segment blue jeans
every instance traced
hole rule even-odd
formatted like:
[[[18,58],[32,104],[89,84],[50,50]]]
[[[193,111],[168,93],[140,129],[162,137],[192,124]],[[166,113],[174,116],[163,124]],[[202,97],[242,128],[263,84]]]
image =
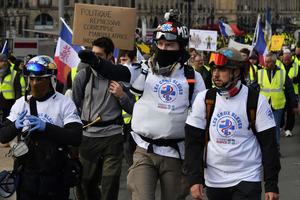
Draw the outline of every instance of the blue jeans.
[[[276,125],[276,140],[279,147],[280,144],[280,126],[282,118],[284,113],[284,109],[279,109],[277,110],[273,110],[273,113]]]

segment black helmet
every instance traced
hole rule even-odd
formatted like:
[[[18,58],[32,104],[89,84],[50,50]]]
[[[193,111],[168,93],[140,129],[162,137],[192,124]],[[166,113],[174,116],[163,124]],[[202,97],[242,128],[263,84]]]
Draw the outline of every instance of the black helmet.
[[[177,21],[178,13],[176,10],[171,9],[170,11],[165,14],[165,21],[164,21],[160,24],[158,26],[155,32],[154,33],[154,40],[156,41],[162,39],[164,39],[168,41],[178,41],[182,48],[186,46],[188,44],[189,38],[189,31],[187,27],[181,23]]]
[[[54,61],[51,57],[44,55],[39,55],[41,56],[36,56],[29,60],[26,64],[23,72],[25,76],[46,77],[56,76],[57,72],[57,67]]]

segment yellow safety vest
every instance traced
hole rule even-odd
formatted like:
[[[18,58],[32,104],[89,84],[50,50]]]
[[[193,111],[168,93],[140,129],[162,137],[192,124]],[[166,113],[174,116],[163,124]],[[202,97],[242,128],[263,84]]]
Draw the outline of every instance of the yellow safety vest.
[[[72,69],[71,67],[71,77],[72,83],[74,81],[77,71],[77,67],[73,67]]]
[[[284,69],[277,67],[278,69],[272,79],[270,83],[266,69],[262,69],[258,70],[258,83],[260,86],[260,93],[265,96],[268,100],[269,102],[271,99],[271,104],[272,106],[275,110],[282,109],[285,107],[286,100],[284,92],[285,86],[284,87],[286,76],[286,72]]]
[[[122,111],[122,115],[124,122],[124,124],[129,124],[131,121],[131,115],[126,112],[123,110]],[[137,97],[136,95],[136,102],[139,98],[138,95]]]
[[[293,79],[295,76],[296,78],[299,72],[299,66],[297,62],[295,61],[297,60],[295,60],[292,66],[289,70],[288,75],[290,79]],[[298,83],[294,84],[296,83],[293,83],[293,87],[294,87],[295,94],[299,94],[298,85]]]
[[[252,82],[253,80],[254,82],[255,78],[257,72],[257,68],[258,69],[256,65],[252,64],[251,65],[249,69],[249,77]]]
[[[26,83],[25,79],[23,75],[20,75],[20,79],[21,91],[21,95],[24,96],[25,94],[26,87]]]
[[[8,100],[15,99],[14,81],[17,72],[14,70],[12,70],[10,74],[6,75],[0,84],[0,91],[5,99]]]

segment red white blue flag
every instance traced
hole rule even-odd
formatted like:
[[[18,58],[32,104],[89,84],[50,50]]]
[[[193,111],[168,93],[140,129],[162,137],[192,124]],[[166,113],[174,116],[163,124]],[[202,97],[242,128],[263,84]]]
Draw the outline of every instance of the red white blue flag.
[[[76,67],[77,67],[80,62],[80,58],[78,56],[78,52],[84,48],[80,46],[72,44],[72,35],[73,35],[72,31],[63,19],[61,17],[62,25],[60,35],[58,39],[55,53],[54,60],[56,62],[58,71],[57,76],[58,81],[62,83],[64,83],[71,68]]]

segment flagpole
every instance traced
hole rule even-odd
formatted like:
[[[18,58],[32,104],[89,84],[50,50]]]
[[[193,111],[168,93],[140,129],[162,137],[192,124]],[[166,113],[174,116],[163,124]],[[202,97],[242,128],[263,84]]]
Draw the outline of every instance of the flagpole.
[[[260,20],[261,16],[260,18],[260,14],[258,14],[257,21],[255,29],[254,36],[252,42],[252,44],[253,48],[256,44],[257,37],[258,31]]]

